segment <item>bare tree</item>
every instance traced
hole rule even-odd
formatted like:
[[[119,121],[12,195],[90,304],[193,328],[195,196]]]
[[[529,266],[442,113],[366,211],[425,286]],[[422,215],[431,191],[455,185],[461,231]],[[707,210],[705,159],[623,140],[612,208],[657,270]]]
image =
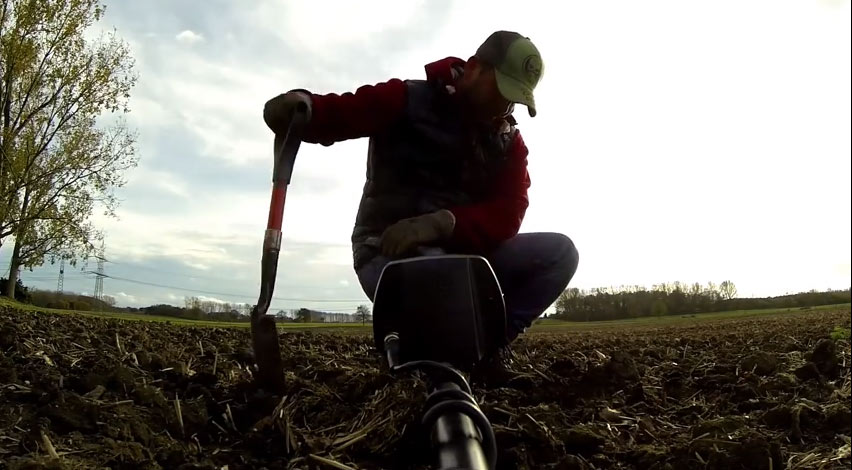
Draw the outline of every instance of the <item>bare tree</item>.
[[[719,286],[719,290],[723,299],[730,300],[737,296],[737,289],[733,282],[728,280],[722,282]]]
[[[356,309],[356,316],[361,323],[364,324],[367,322],[371,315],[371,311],[368,305],[361,304]]]

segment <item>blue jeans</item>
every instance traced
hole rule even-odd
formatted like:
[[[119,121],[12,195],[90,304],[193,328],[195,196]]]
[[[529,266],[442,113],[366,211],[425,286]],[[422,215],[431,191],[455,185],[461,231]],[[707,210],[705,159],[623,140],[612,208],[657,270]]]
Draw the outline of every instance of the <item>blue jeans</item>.
[[[559,296],[566,288],[576,271],[579,260],[578,252],[571,239],[561,233],[539,232],[537,233],[522,233],[504,242],[490,254],[484,256],[491,264],[503,292],[507,318],[507,334],[509,341],[513,340],[536,320]],[[384,267],[390,260],[386,257],[379,255],[364,266],[356,273],[364,291],[372,302],[379,278]],[[423,249],[422,255],[443,254],[443,250],[436,248]]]

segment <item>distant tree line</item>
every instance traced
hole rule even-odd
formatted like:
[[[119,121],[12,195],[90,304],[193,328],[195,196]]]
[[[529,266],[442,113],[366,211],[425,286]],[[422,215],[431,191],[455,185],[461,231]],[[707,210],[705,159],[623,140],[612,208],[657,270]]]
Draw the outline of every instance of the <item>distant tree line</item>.
[[[677,282],[654,285],[650,290],[640,286],[622,286],[583,290],[576,288],[567,288],[555,302],[556,313],[548,318],[572,321],[595,321],[725,311],[776,308],[791,308],[852,303],[850,289],[843,290],[811,291],[775,297],[753,298],[738,298],[736,286],[730,280],[718,284],[685,284]],[[84,311],[122,312],[197,320],[248,322],[253,305],[245,303],[229,303],[195,297],[185,297],[183,306],[160,304],[143,307],[117,307],[115,299],[109,296],[98,299],[89,296],[28,288],[18,279],[16,283],[15,299],[40,307]],[[279,322],[312,323],[320,322],[341,323],[356,322],[364,324],[373,321],[369,305],[359,305],[354,314],[325,312],[304,308],[267,312]],[[6,295],[6,279],[0,279],[0,295]]]
[[[313,310],[305,308],[296,309],[286,312],[282,310],[276,314],[277,321],[289,322],[306,323],[363,323],[372,322],[372,316],[370,308],[366,305],[359,305],[354,314],[333,312],[326,312]]]
[[[31,288],[24,286],[20,279],[17,279],[14,297],[17,301],[33,305],[37,307],[81,311],[115,311],[120,310],[115,307],[116,300],[110,296],[104,296],[102,300],[90,296],[67,292],[63,293],[52,291]],[[0,295],[7,296],[8,283],[6,278],[0,278]]]
[[[15,299],[20,302],[43,308],[83,311],[121,312],[145,315],[170,317],[193,320],[199,320],[233,322],[249,322],[253,304],[224,302],[196,297],[185,297],[183,307],[169,304],[157,304],[144,307],[117,307],[115,297],[105,296],[101,299],[74,293],[34,289],[24,286],[21,280],[17,278],[16,283]],[[359,305],[354,313],[326,312],[304,308],[268,312],[278,322],[305,323],[365,323],[373,321],[370,309],[367,305]],[[0,278],[0,295],[6,296],[7,280]]]
[[[754,309],[807,307],[848,303],[852,300],[849,290],[812,291],[775,297],[755,298],[738,298],[736,288],[733,282],[725,281],[718,285],[711,282],[706,285],[695,284],[685,284],[678,282],[654,285],[650,290],[642,286],[627,286],[600,288],[585,290],[570,288],[562,293],[555,305],[556,313],[551,318],[573,321],[595,321],[657,316]]]
[[[108,312],[117,311],[115,298],[106,295],[101,299],[90,296],[66,292],[60,292],[36,289],[30,289],[30,303],[36,306],[46,308],[61,309],[83,311],[95,311]]]
[[[157,304],[144,307],[128,307],[117,309],[117,311],[144,315],[172,317],[193,320],[224,321],[249,321],[252,305],[243,303],[218,302],[214,300],[195,297],[184,297],[184,306],[177,306],[169,304]]]
[[[139,308],[125,308],[116,310],[146,315],[163,316],[195,320],[246,322],[250,320],[250,315],[253,308],[253,304],[218,302],[211,300],[203,300],[197,297],[185,297],[184,308],[168,304],[160,304]],[[372,320],[369,307],[365,305],[360,305],[354,314],[326,312],[304,308],[268,312],[278,323],[351,323],[358,322],[365,323]]]

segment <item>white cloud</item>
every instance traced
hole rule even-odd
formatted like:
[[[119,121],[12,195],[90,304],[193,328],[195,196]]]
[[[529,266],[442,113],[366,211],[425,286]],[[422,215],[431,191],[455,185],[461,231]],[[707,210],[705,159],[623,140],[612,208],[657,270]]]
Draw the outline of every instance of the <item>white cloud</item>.
[[[137,301],[136,296],[123,292],[119,292],[115,295],[117,303],[124,304],[135,304]]]
[[[147,186],[152,189],[156,190],[160,190],[167,194],[181,198],[190,198],[191,189],[181,175],[166,171],[160,170],[155,170],[148,168],[143,165],[130,171],[127,175],[128,184],[136,183]]]
[[[417,14],[428,8],[429,3],[423,0],[402,2],[391,0],[377,0],[353,3],[340,2],[336,0],[313,0],[311,1],[281,3],[266,2],[253,10],[253,19],[258,26],[273,32],[283,41],[296,46],[307,54],[316,54],[320,58],[335,48],[350,45],[354,42],[365,41],[384,30],[391,29],[418,19]]]
[[[201,295],[200,296],[196,296],[203,302],[211,302],[215,303],[220,304],[228,303],[229,301],[218,299],[218,298]]]
[[[210,270],[210,266],[205,264],[199,263],[186,262],[185,264],[189,267],[198,270],[206,271]]]
[[[155,304],[168,302],[182,306],[183,300],[171,295],[167,296],[150,295],[150,293],[140,294],[129,294],[125,292],[120,292],[115,295],[117,306],[140,307],[146,307]],[[115,281],[107,278],[104,283],[104,287],[106,295],[111,295],[108,290],[115,287]],[[84,291],[82,295],[91,295]]]
[[[204,39],[201,35],[190,30],[185,30],[176,35],[175,39],[184,44],[195,44],[203,41]]]
[[[350,266],[352,263],[352,253],[350,245],[343,245],[338,247],[331,247],[320,250],[316,253],[314,258],[308,260],[307,264],[337,265],[342,266]]]

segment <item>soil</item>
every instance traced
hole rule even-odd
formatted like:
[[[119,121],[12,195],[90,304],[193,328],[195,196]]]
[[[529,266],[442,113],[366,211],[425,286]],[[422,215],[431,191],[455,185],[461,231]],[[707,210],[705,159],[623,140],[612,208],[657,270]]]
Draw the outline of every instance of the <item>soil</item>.
[[[249,331],[241,328],[197,328],[164,324],[21,312],[0,309],[0,470],[109,468],[114,469],[362,469],[419,468],[431,458],[423,438],[412,431],[426,401],[425,383],[416,375],[390,375],[366,334],[287,332],[280,339],[288,383],[282,396],[270,394],[253,386]],[[834,326],[850,326],[850,311],[842,309],[664,327],[627,327],[523,335],[513,345],[516,367],[530,376],[509,387],[487,389],[474,385],[474,394],[493,427],[498,443],[499,469],[696,468],[719,469],[850,468],[850,342],[828,338]]]

